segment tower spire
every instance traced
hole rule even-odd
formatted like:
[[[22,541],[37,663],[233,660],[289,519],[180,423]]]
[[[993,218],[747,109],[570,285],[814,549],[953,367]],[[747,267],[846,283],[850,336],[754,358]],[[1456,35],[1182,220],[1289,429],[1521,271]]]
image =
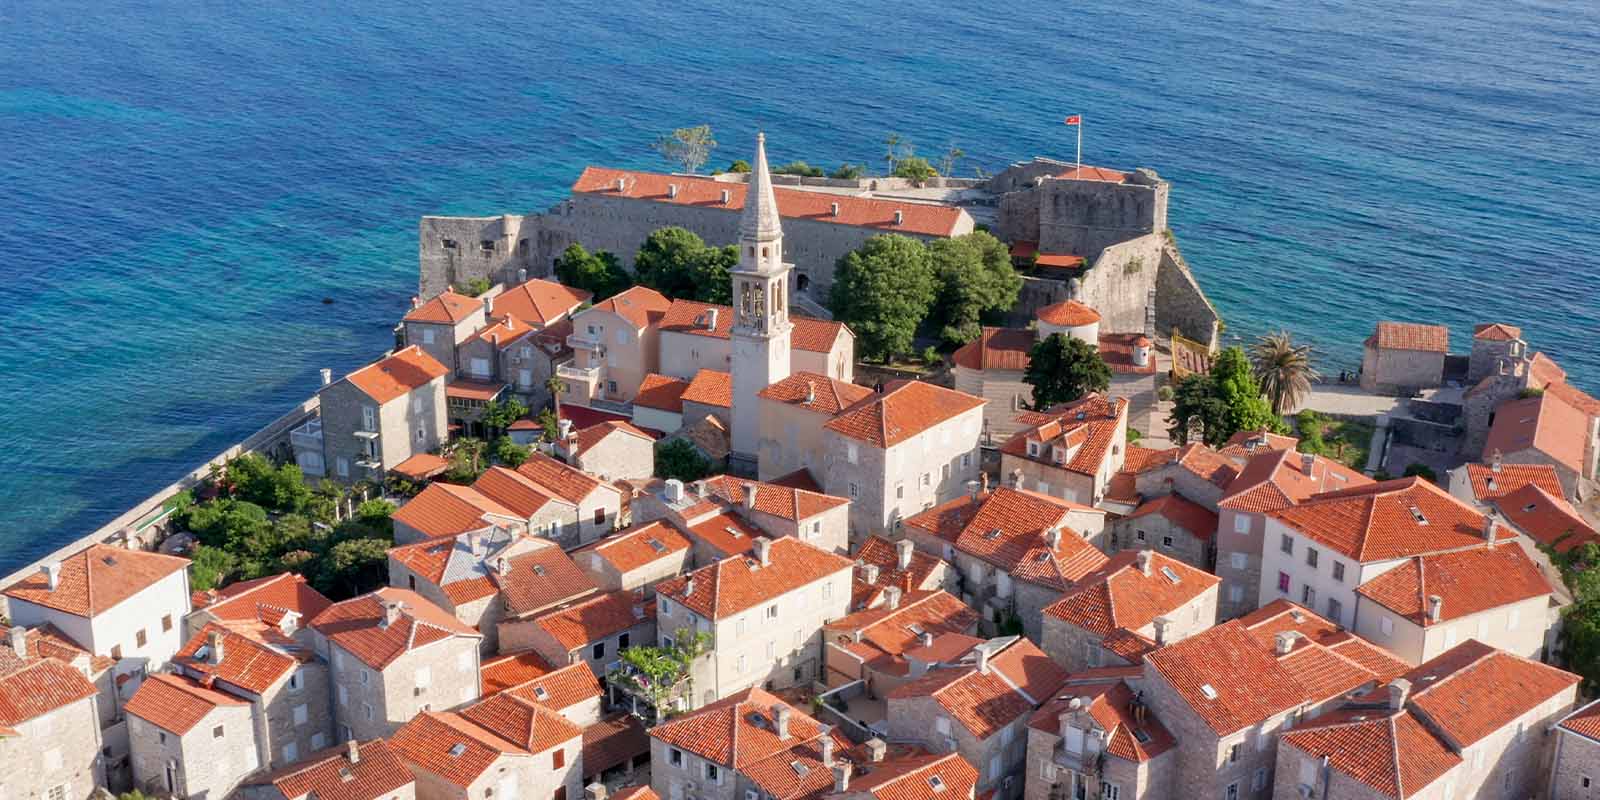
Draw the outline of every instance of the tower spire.
[[[758,132],[756,154],[742,212],[739,231],[741,240],[762,242],[771,241],[781,237],[781,225],[764,146],[764,132]]]

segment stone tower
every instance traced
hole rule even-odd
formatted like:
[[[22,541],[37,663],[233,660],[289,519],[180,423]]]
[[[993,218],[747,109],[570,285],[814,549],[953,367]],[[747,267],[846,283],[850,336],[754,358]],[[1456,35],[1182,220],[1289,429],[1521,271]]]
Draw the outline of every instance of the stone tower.
[[[732,396],[730,473],[755,476],[760,434],[760,417],[757,393],[790,375],[790,322],[788,316],[788,277],[793,265],[784,262],[782,230],[764,147],[764,134],[758,133],[757,146],[739,227],[739,264],[731,271],[734,323],[730,333]]]

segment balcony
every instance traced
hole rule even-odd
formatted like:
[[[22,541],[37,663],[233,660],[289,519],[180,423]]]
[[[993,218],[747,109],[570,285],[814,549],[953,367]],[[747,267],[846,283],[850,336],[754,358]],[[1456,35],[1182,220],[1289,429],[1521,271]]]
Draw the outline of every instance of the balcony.
[[[559,365],[556,371],[558,376],[564,380],[576,381],[585,383],[598,382],[600,378],[601,366],[580,367],[570,363]]]
[[[601,343],[598,337],[584,333],[574,332],[567,337],[566,342],[568,346],[576,350],[578,349],[594,351],[600,349]]]
[[[354,436],[359,439],[376,442],[381,434],[377,431],[358,430],[353,432]]]
[[[297,450],[303,450],[314,451],[321,454],[323,445],[322,422],[320,418],[315,418],[290,431],[290,442],[292,447]]]

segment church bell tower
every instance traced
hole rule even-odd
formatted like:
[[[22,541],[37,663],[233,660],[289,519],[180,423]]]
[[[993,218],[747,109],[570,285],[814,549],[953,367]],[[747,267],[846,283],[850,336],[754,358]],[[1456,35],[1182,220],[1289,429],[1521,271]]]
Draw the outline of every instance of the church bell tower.
[[[739,263],[731,272],[734,321],[730,334],[732,395],[730,472],[755,476],[760,437],[759,391],[790,376],[790,334],[792,326],[788,317],[788,277],[793,265],[784,262],[782,229],[764,146],[764,134],[758,133],[756,151],[739,227]]]

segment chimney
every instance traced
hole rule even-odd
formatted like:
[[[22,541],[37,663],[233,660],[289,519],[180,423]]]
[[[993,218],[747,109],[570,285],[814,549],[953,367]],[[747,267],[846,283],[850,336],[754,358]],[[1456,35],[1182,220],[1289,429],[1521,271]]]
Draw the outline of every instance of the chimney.
[[[395,624],[399,619],[402,603],[397,600],[382,600],[383,617],[380,623],[380,628],[386,629]]]
[[[830,215],[837,218],[840,214],[840,205],[837,201],[830,204]]]
[[[897,569],[903,571],[908,569],[911,563],[914,549],[914,543],[908,539],[903,539],[895,543]]]
[[[1428,595],[1428,612],[1430,622],[1437,623],[1441,620],[1442,610],[1442,597],[1438,595]]]
[[[1404,678],[1396,678],[1388,685],[1388,697],[1389,709],[1397,711],[1403,709],[1411,687],[1410,681]]]
[[[1170,628],[1171,620],[1164,616],[1158,616],[1152,622],[1154,633],[1155,642],[1158,647],[1167,645],[1167,630]]]
[[[866,583],[871,584],[876,584],[880,575],[880,570],[878,566],[874,564],[867,564],[863,566],[863,578]]]
[[[1052,551],[1058,548],[1061,540],[1061,528],[1058,526],[1051,526],[1045,533],[1045,539],[1048,546]]]
[[[815,386],[814,382],[808,380],[806,383],[806,388],[805,403],[808,405],[815,403],[816,397]]]
[[[884,591],[885,601],[885,606],[890,610],[898,609],[902,594],[901,589],[897,586],[890,586]]]
[[[903,211],[897,209],[894,213],[894,224],[898,226],[899,225],[903,224]]]
[[[618,178],[615,183],[616,191],[621,192],[625,191],[626,185],[626,178]]]
[[[718,321],[719,309],[713,308],[706,311],[705,318],[705,326],[707,330],[715,330]]]
[[[420,300],[418,296],[414,295],[410,299],[412,309],[420,308]]]
[[[347,742],[347,751],[346,756],[349,763],[353,765],[359,763],[360,758],[359,747],[359,743],[357,739],[353,738]]]
[[[770,557],[770,551],[772,540],[763,536],[755,539],[754,544],[756,555],[759,562],[762,566],[769,566],[771,562]]]
[[[327,368],[322,368],[320,371],[321,386],[326,386],[332,383],[332,377],[331,369]]]
[[[680,479],[672,478],[665,481],[665,498],[668,504],[678,504],[683,501],[684,493],[684,487],[683,483]]]
[[[1309,477],[1313,476],[1313,472],[1316,461],[1316,455],[1309,453],[1304,453],[1301,455],[1302,465],[1302,470],[1305,475]]]
[[[1497,448],[1491,453],[1491,470],[1496,473],[1502,472],[1502,454],[1501,450]]]
[[[584,793],[584,800],[608,800],[609,792],[603,782],[597,781],[586,786]]]
[[[744,502],[746,510],[754,510],[756,505],[758,485],[754,483],[744,483],[743,488],[745,493]]]
[[[841,761],[836,764],[832,762],[832,740],[825,738],[823,742],[824,764],[831,766],[834,778],[833,789],[835,794],[847,793],[853,768],[851,763],[847,761]]]
[[[1010,476],[1009,486],[1013,489],[1020,489],[1022,485],[1023,477],[1022,469],[1018,468],[1013,470]]]
[[[224,655],[224,635],[218,631],[211,631],[208,636],[208,646],[209,650],[207,662],[214,665],[219,664],[223,661]]]
[[[299,630],[301,617],[300,612],[290,611],[286,611],[283,616],[279,624],[279,629],[282,634],[288,636],[292,636]]]
[[[509,574],[510,570],[509,560],[504,557],[500,557],[496,559],[495,569],[498,575],[503,577]]]
[[[780,703],[773,705],[772,712],[777,736],[781,739],[785,739],[789,738],[789,727],[791,711],[787,705]]]
[[[519,284],[527,282],[527,272],[526,268],[520,268],[517,272],[517,279]]]
[[[980,483],[976,480],[968,480],[965,485],[968,491],[969,497],[972,501],[977,501],[980,491]]]
[[[924,647],[931,647],[934,641],[934,636],[932,632],[924,631],[919,638],[920,645]]]
[[[61,568],[60,562],[50,562],[40,566],[40,571],[44,574],[46,581],[48,590],[53,591],[57,589],[59,585]]]
[[[482,559],[486,552],[486,547],[485,538],[482,534],[471,533],[467,534],[471,553],[474,558]]]
[[[984,472],[980,473],[979,482],[979,493],[988,493],[990,484],[988,473]]]
[[[27,653],[26,640],[27,630],[21,626],[13,624],[8,631],[9,644],[17,657],[23,659],[27,659]]]
[[[558,439],[563,442],[570,438],[573,431],[573,422],[569,419],[560,419],[558,422]]]
[[[695,586],[695,578],[691,576],[686,580],[685,589],[685,596],[690,596],[694,594]]]
[[[1290,653],[1299,634],[1294,631],[1281,631],[1275,635],[1275,653],[1280,656],[1286,655]]]
[[[1496,530],[1503,524],[1498,510],[1491,508],[1485,515],[1485,523],[1484,536],[1486,541],[1486,545],[1490,550],[1495,546],[1496,540]]]
[[[885,741],[880,738],[873,738],[864,743],[864,745],[868,752],[870,762],[875,763],[882,762],[886,754],[887,746]]]
[[[1134,341],[1133,356],[1133,362],[1135,366],[1142,367],[1148,366],[1150,362],[1151,349],[1152,343],[1147,337],[1141,336]]]
[[[974,651],[976,655],[976,665],[979,672],[986,675],[989,671],[989,651],[986,644],[977,646]]]
[[[724,205],[728,205],[731,200],[731,194],[729,190],[725,189],[721,191],[721,203]]]
[[[1152,552],[1149,550],[1142,550],[1137,552],[1136,557],[1136,565],[1142,575],[1146,576],[1150,576],[1152,571]]]
[[[831,730],[830,726],[824,725],[819,726],[821,760],[825,766],[834,766],[834,742],[833,738],[830,734]]]
[[[678,194],[678,186],[675,184],[669,184],[667,194],[668,198],[675,199]]]

